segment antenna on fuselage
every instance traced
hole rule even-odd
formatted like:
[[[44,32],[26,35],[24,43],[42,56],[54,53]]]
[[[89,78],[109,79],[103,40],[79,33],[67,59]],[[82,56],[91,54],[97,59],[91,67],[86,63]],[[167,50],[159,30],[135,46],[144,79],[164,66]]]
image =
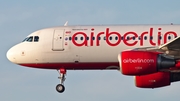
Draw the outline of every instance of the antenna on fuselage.
[[[66,21],[64,25],[64,26],[68,26],[68,21]]]

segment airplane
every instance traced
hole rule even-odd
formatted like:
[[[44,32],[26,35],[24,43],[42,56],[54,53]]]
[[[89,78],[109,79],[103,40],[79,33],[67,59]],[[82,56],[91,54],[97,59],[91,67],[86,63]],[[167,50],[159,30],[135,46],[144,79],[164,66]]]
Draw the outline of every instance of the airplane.
[[[60,83],[56,87],[57,92],[62,93],[65,91],[64,83],[67,70],[116,70],[120,71],[123,75],[134,76],[135,78],[135,86],[142,88],[155,88],[167,86],[173,82],[180,81],[180,25],[166,24],[168,25],[97,25],[75,26],[68,26],[67,23],[63,26],[42,29],[34,32],[27,36],[23,41],[9,49],[7,53],[7,57],[10,62],[23,66],[34,68],[43,69],[53,69],[58,71],[60,75]]]

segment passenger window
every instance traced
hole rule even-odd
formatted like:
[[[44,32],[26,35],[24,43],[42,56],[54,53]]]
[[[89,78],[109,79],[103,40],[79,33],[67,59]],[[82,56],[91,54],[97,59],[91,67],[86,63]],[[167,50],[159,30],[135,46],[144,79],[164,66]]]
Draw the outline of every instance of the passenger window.
[[[135,40],[135,38],[137,37],[133,36],[133,40]]]
[[[153,36],[152,37],[151,35],[150,40],[153,40]]]
[[[106,40],[106,36],[104,36],[104,40]]]
[[[118,40],[118,37],[116,35],[115,40]]]
[[[98,37],[98,40],[101,40],[101,37]]]
[[[39,37],[37,36],[34,37],[34,42],[38,42],[39,41]]]
[[[111,40],[112,40],[112,37],[108,38]]]
[[[159,40],[163,39],[161,38],[163,37],[159,36]]]
[[[92,37],[92,40],[95,40],[95,37]]]
[[[68,37],[66,37],[65,39],[67,42],[68,38]]]
[[[144,40],[147,40],[147,36],[146,37],[145,35]]]
[[[168,36],[169,41],[171,38],[171,36]]]
[[[89,40],[89,37],[86,37],[86,40]]]
[[[33,36],[32,36],[26,39],[28,40],[25,41],[29,42],[32,42],[33,40]]]
[[[69,37],[69,41],[70,40],[73,38]]]
[[[128,35],[127,40],[129,40],[130,39]]]
[[[83,40],[83,37],[81,37],[80,40]]]

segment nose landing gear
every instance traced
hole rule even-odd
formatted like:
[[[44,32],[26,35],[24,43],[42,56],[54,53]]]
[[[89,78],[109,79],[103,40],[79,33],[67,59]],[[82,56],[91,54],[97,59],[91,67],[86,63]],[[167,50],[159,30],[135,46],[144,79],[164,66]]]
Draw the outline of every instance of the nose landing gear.
[[[60,75],[61,76],[57,78],[60,79],[60,85],[59,83],[56,87],[57,92],[62,93],[65,91],[64,82],[66,78],[65,79],[66,69],[62,68],[58,71],[59,70],[57,70]]]

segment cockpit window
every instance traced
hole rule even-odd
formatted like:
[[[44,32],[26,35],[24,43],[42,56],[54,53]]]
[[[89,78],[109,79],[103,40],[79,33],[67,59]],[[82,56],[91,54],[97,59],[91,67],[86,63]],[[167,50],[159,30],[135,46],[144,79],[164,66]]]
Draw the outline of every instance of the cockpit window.
[[[34,42],[38,42],[39,41],[39,37],[38,36],[34,36]]]
[[[26,41],[28,42],[32,42],[33,40],[33,36],[30,36],[29,39],[28,37]]]
[[[21,42],[26,42],[24,41],[29,42],[38,42],[39,40],[39,36],[31,36],[26,38]],[[34,39],[34,40],[33,41],[33,39]]]
[[[26,41],[27,39],[26,37],[22,42]]]

